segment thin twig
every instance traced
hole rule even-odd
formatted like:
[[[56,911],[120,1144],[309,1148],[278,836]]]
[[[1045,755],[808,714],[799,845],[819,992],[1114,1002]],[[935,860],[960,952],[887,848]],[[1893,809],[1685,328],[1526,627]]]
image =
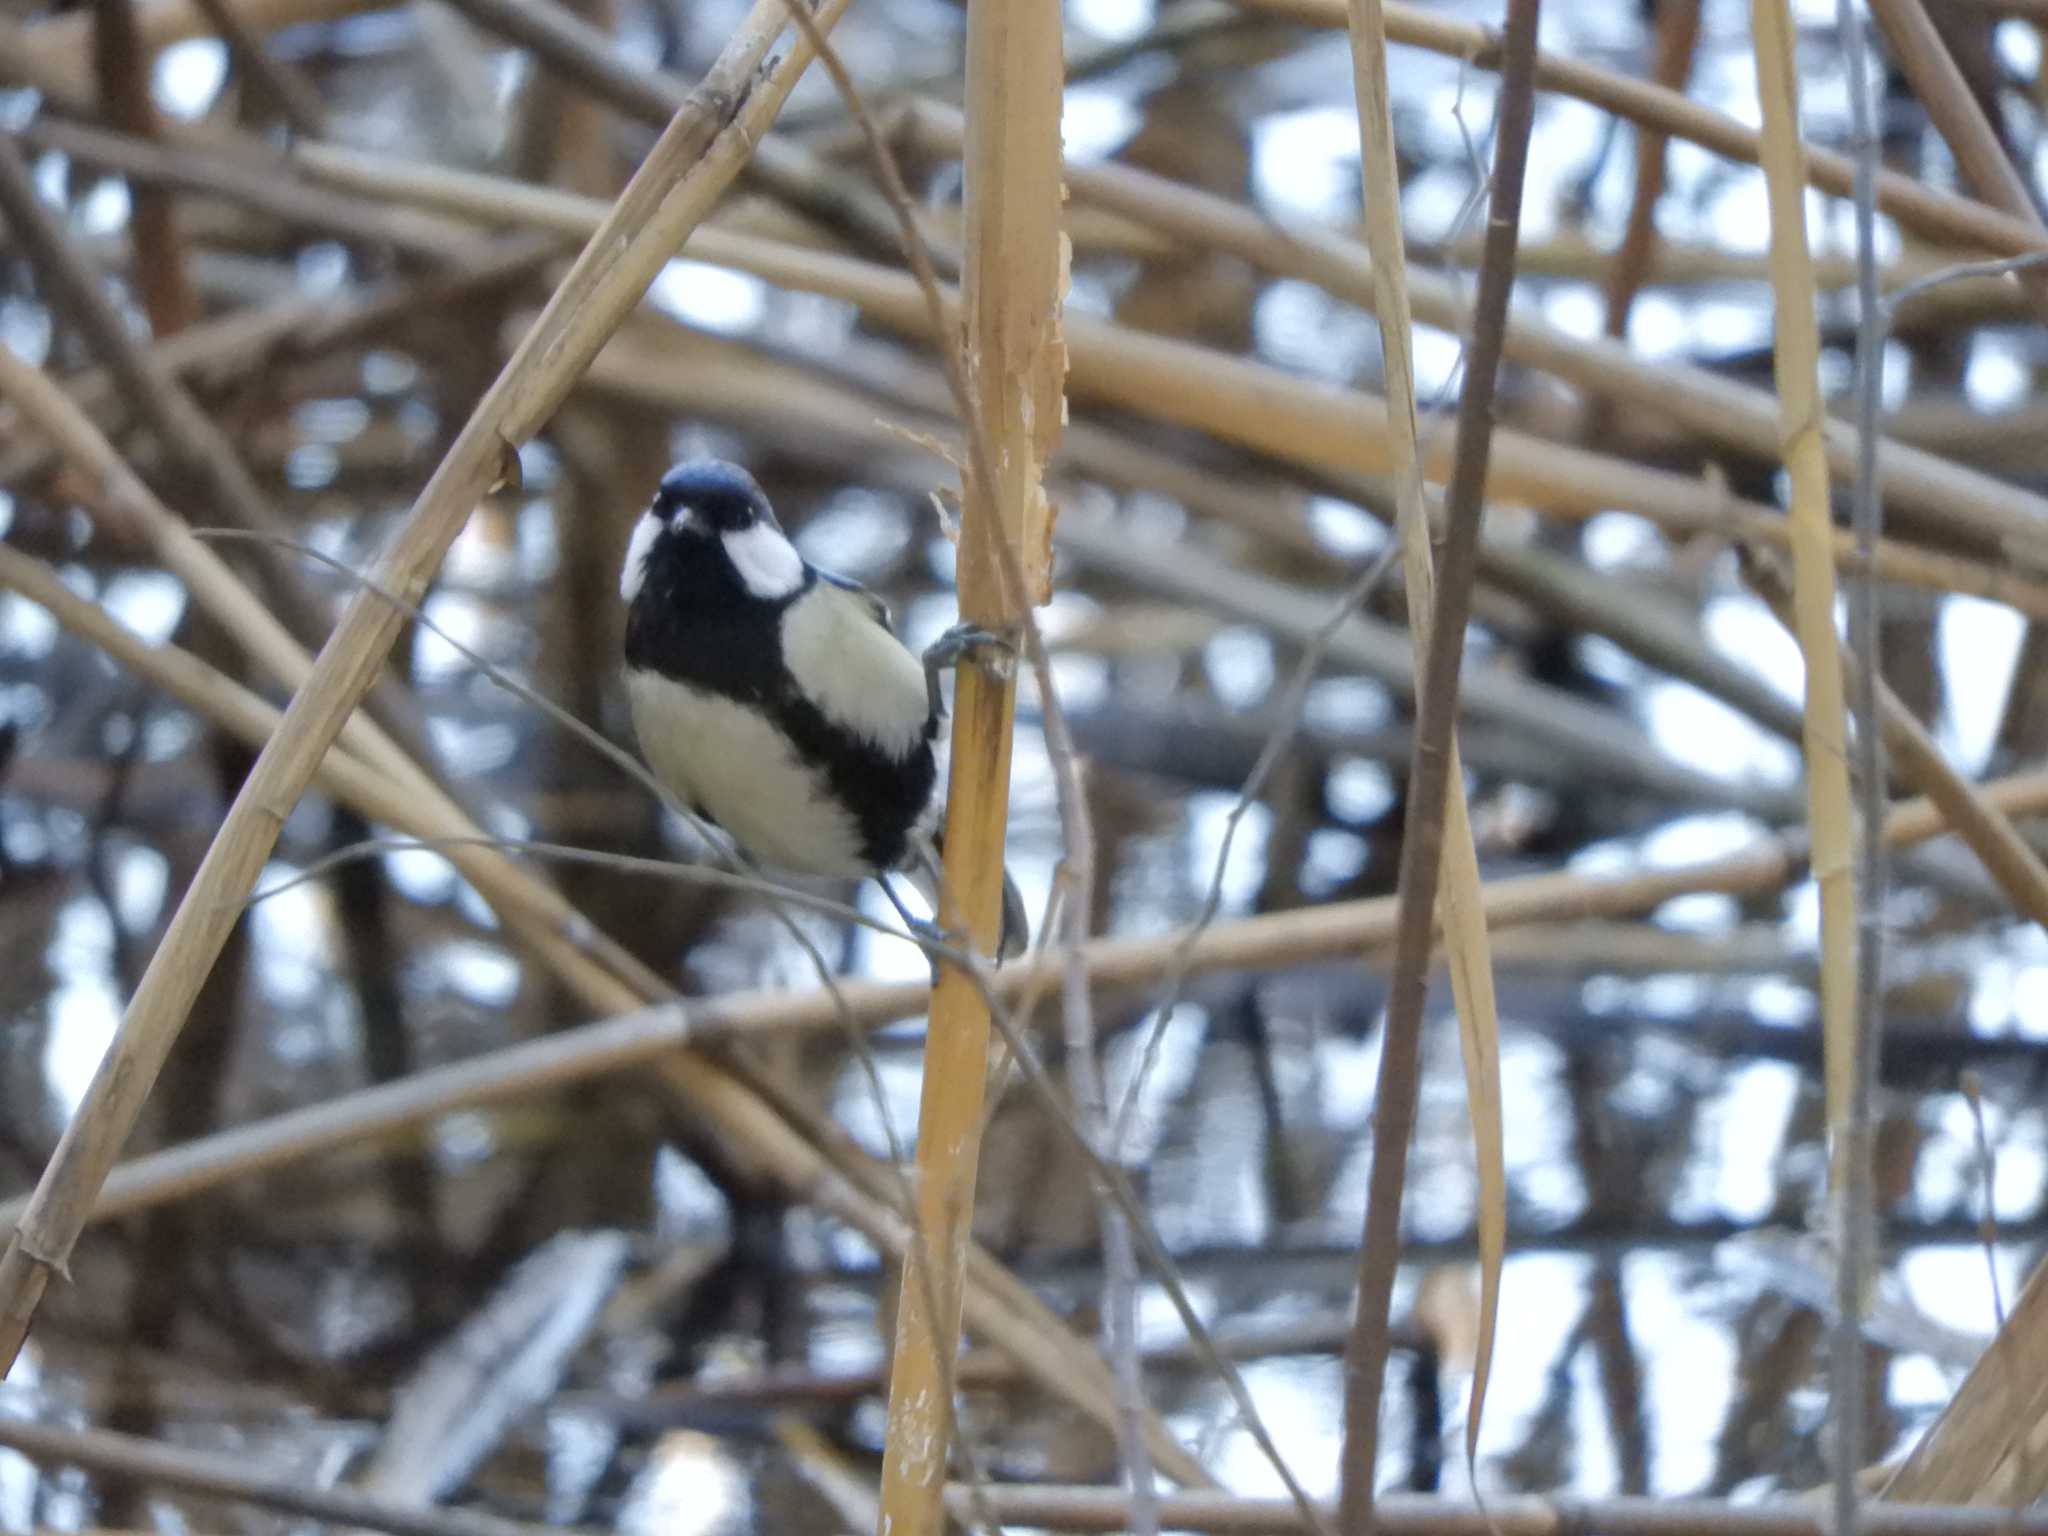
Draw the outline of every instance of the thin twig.
[[[1881,716],[1879,585],[1866,570],[1850,584],[1849,608],[1855,719],[1855,787],[1859,824],[1852,1076],[1846,1123],[1846,1175],[1841,1184],[1841,1232],[1831,1386],[1835,1429],[1833,1495],[1836,1529],[1840,1536],[1856,1536],[1864,1458],[1866,1351],[1860,1327],[1868,1309],[1876,1245],[1874,1117],[1882,1048],[1886,855],[1882,834],[1886,802],[1885,728]],[[1858,316],[1855,397],[1860,466],[1852,494],[1852,525],[1859,554],[1868,559],[1881,536],[1883,509],[1877,450],[1886,324],[1879,295],[1874,186],[1879,152],[1865,39],[1853,0],[1837,0],[1837,18],[1846,67],[1856,163],[1855,202]],[[1898,8],[1918,10],[1916,0],[1904,0]]]
[[[1506,1238],[1507,1205],[1498,1021],[1479,870],[1455,722],[1445,733],[1441,890],[1437,903],[1453,989],[1475,1153],[1481,1289],[1465,1435],[1468,1469],[1476,1484],[1476,1456],[1496,1333]],[[1434,632],[1435,578],[1431,563],[1431,521],[1426,503],[1417,425],[1405,259],[1383,9],[1379,0],[1354,0],[1350,33],[1359,125],[1365,224],[1372,255],[1389,425],[1395,462],[1398,544],[1403,560],[1416,676],[1427,673],[1427,636]],[[1482,168],[1474,174],[1475,187],[1486,181]]]
[[[1436,572],[1436,608],[1426,643],[1397,886],[1400,907],[1375,1098],[1372,1167],[1360,1254],[1356,1311],[1346,1348],[1340,1526],[1349,1536],[1363,1536],[1371,1528],[1382,1386],[1388,1349],[1389,1308],[1400,1243],[1400,1212],[1418,1091],[1420,1034],[1443,848],[1451,740],[1484,500],[1494,401],[1514,271],[1522,192],[1533,113],[1533,80],[1539,0],[1510,0],[1505,28],[1491,198],[1445,508],[1446,533]]]
[[[307,1487],[303,1478],[250,1474],[244,1461],[166,1445],[113,1431],[67,1429],[0,1414],[0,1445],[44,1464],[73,1465],[158,1486],[224,1498],[302,1516],[339,1527],[354,1527],[388,1532],[395,1536],[560,1536],[561,1528],[511,1520],[477,1511],[426,1508],[370,1497],[344,1489]]]

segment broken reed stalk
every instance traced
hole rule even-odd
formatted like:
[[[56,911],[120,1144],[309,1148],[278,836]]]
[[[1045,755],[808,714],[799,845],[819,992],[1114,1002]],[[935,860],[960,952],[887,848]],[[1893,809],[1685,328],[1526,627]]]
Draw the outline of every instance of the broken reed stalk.
[[[1350,35],[1361,150],[1363,226],[1371,258],[1376,312],[1381,340],[1389,447],[1394,462],[1397,524],[1417,677],[1427,674],[1427,636],[1434,632],[1435,590],[1429,517],[1418,440],[1406,267],[1382,0],[1352,0]],[[1441,889],[1437,914],[1448,959],[1466,1080],[1478,1186],[1476,1221],[1481,1277],[1481,1292],[1465,1433],[1468,1461],[1475,1457],[1496,1333],[1506,1239],[1507,1209],[1497,1007],[1478,862],[1454,721],[1447,729]]]
[[[1457,418],[1453,464],[1445,501],[1446,530],[1436,574],[1436,605],[1423,657],[1406,815],[1397,878],[1399,910],[1373,1113],[1372,1164],[1358,1268],[1358,1294],[1344,1361],[1344,1427],[1340,1466],[1339,1525],[1346,1536],[1366,1536],[1372,1526],[1379,1422],[1409,1139],[1413,1133],[1419,1081],[1420,1025],[1426,996],[1444,832],[1451,740],[1484,502],[1495,395],[1514,273],[1522,191],[1533,117],[1533,80],[1539,0],[1509,0],[1502,40],[1503,59],[1487,225]]]
[[[112,1167],[285,819],[345,721],[379,672],[405,616],[367,590],[356,595],[243,785],[162,938],[109,1047],[0,1259],[0,1375],[12,1366],[51,1275],[61,1274],[101,1184]],[[585,366],[743,165],[747,146],[780,104],[811,55],[799,44],[763,80],[757,72],[784,24],[780,0],[758,0],[684,109],[674,118],[462,430],[378,563],[377,583],[416,601],[477,500],[516,473],[516,450],[553,414]],[[822,0],[821,25],[836,19],[846,0]]]
[[[1787,520],[1792,552],[1796,633],[1805,669],[1804,735],[1814,872],[1821,906],[1821,1002],[1826,1118],[1831,1145],[1831,1187],[1840,1186],[1856,1050],[1856,890],[1843,679],[1834,620],[1835,587],[1829,469],[1821,433],[1827,407],[1820,391],[1816,293],[1804,214],[1805,179],[1800,139],[1794,38],[1787,0],[1752,0],[1752,23],[1763,119],[1762,148],[1770,214],[1770,264],[1775,305],[1775,363],[1790,489]]]
[[[2048,1491],[2048,1458],[2039,1454],[2048,1422],[2048,1264],[2035,1268],[1990,1343],[1939,1416],[1920,1439],[1880,1496],[1886,1501],[1863,1510],[1861,1524],[1866,1536],[1878,1529],[1895,1502],[1980,1505],[1984,1515],[2015,1522],[2028,1518],[2028,1509]]]
[[[956,565],[960,619],[995,634],[1015,637],[1046,579],[1051,528],[1041,479],[1064,417],[1065,359],[1059,331],[1062,281],[1060,124],[1063,64],[1060,10],[1024,0],[972,0],[968,7],[965,80],[970,108],[964,184],[966,238],[962,286],[965,388],[991,460],[984,473],[967,472]],[[930,1536],[946,1525],[943,1497],[954,1427],[950,1368],[959,1346],[963,1273],[974,1204],[991,1037],[990,1011],[973,978],[957,967],[941,966],[931,994],[916,1142],[918,1226],[928,1284],[900,1286],[880,1495],[879,1536]],[[1016,671],[976,651],[956,675],[940,918],[982,953],[995,953],[1000,921]],[[1004,580],[1004,545],[1020,554],[1028,590],[1012,594]]]

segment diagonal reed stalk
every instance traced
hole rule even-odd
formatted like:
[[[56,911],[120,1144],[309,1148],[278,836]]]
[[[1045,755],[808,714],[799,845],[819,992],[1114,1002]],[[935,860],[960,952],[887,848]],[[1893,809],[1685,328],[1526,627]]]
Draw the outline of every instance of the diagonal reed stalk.
[[[377,582],[416,601],[477,500],[516,474],[516,449],[544,425],[586,366],[743,165],[747,151],[810,60],[800,42],[763,78],[760,65],[783,28],[781,0],[758,0],[684,108],[676,114],[443,459],[377,566]],[[336,735],[376,676],[402,625],[403,613],[367,591],[354,598],[238,795],[147,968],[114,1038],[0,1259],[0,1369],[11,1368],[50,1277],[62,1273],[100,1187],[111,1169],[281,827]],[[823,0],[821,25],[836,19],[846,0]]]
[[[1093,405],[1117,407],[1200,431],[1315,469],[1388,474],[1383,401],[1214,349],[1073,314],[1065,320],[1072,396]],[[1612,508],[1636,512],[1675,536],[1755,537],[1784,548],[1790,539],[1781,513],[1694,477],[1556,443],[1505,426],[1496,430],[1487,494],[1528,504],[1552,515],[1581,519]],[[321,181],[490,223],[584,235],[602,211],[595,201],[503,178],[414,165],[323,145],[302,147],[295,160]],[[924,297],[911,277],[878,265],[714,226],[698,230],[687,252],[693,258],[751,273],[781,287],[830,295],[860,306],[866,319],[892,331],[924,338],[931,330]],[[1911,483],[1920,483],[1930,517],[1939,509],[1951,532],[1970,534],[1971,547],[2048,548],[2048,501],[1927,453],[1902,448],[1882,464],[1888,488],[1902,506]],[[1887,540],[1876,559],[1884,579],[1971,593],[2048,618],[2048,592],[2013,560],[1979,561]],[[1714,413],[1744,422],[1742,441],[1770,454],[1779,451],[1774,401],[1758,392],[1739,389],[1697,393],[1686,410],[1696,428]],[[1604,370],[1575,380],[1675,411],[1680,399],[1646,379],[1639,360],[1623,375]],[[1434,437],[1425,444],[1425,474],[1439,481],[1448,470],[1448,446]],[[1325,284],[1348,299],[1370,295],[1356,262],[1353,277]],[[1844,529],[1833,540],[1841,564],[1855,562],[1854,540]],[[1753,439],[1753,410],[1761,402],[1772,412],[1765,439]],[[1094,167],[1074,172],[1077,188]]]

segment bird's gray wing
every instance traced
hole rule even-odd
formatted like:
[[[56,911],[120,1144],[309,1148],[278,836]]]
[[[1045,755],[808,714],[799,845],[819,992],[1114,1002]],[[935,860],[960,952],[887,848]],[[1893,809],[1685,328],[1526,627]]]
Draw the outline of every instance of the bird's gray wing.
[[[861,583],[835,573],[819,570],[817,574],[820,580],[860,598],[879,626],[890,634],[894,634],[892,618],[888,605],[883,599]]]

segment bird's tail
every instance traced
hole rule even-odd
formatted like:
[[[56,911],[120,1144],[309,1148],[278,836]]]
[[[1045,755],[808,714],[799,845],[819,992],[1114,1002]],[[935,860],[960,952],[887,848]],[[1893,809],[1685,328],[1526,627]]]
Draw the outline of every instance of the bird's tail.
[[[998,960],[1013,960],[1024,953],[1029,944],[1030,923],[1022,896],[1006,867],[1003,872],[1001,923],[998,947]],[[905,872],[935,914],[939,911],[937,892],[941,874],[942,840],[939,831],[914,839],[911,860]]]

